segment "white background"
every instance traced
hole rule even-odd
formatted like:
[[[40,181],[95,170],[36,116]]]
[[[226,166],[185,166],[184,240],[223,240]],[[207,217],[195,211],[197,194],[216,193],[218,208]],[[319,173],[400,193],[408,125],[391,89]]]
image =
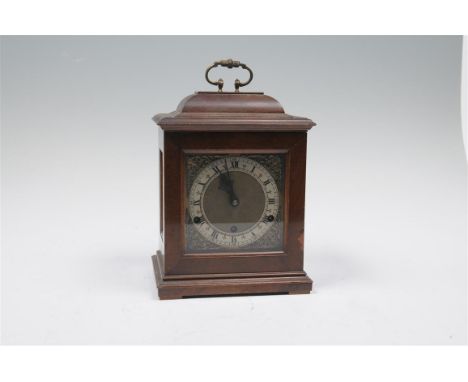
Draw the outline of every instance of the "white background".
[[[429,37],[201,38],[9,38],[2,41],[2,89],[4,234],[2,271],[3,341],[12,344],[466,344],[466,242],[465,162],[459,116],[461,37]],[[161,302],[157,300],[150,258],[157,246],[156,163],[157,132],[150,119],[153,113],[173,110],[180,99],[195,90],[204,90],[203,69],[213,60],[231,55],[251,65],[256,75],[252,88],[276,97],[290,113],[311,117],[319,124],[309,134],[305,267],[315,283],[312,295],[196,299]],[[192,58],[190,67],[180,64],[186,56]]]

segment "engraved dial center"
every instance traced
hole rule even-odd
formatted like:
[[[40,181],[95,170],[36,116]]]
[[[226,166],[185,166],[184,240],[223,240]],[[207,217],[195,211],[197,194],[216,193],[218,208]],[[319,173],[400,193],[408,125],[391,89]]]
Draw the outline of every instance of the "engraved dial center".
[[[220,181],[219,177],[213,180],[206,188],[202,203],[202,207],[207,220],[215,227],[219,230],[225,233],[232,234],[231,227],[236,226],[236,232],[242,232],[247,230],[257,223],[262,216],[265,204],[265,196],[262,187],[255,178],[246,173],[239,171],[231,171],[231,177],[235,191],[238,199],[230,200],[229,196],[219,186]]]

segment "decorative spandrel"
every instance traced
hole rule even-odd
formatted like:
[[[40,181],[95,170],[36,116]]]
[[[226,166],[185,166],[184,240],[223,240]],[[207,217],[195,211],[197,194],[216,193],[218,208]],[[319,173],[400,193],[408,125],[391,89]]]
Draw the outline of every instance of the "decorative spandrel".
[[[283,249],[284,219],[284,154],[235,154],[209,155],[187,154],[185,158],[185,251],[190,253],[209,252],[228,252],[278,251]]]

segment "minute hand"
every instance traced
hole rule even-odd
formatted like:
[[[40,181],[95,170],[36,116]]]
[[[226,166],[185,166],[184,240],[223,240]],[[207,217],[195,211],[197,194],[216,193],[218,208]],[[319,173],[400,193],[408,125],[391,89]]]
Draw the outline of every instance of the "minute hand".
[[[239,200],[237,196],[234,191],[233,183],[233,179],[230,176],[230,175],[226,162],[226,173],[221,174],[220,177],[220,184],[219,188],[228,193],[231,205],[235,206],[239,205]]]

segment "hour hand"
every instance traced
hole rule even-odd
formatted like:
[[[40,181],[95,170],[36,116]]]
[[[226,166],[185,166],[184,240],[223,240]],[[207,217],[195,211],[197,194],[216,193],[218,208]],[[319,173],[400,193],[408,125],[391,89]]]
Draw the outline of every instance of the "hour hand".
[[[231,178],[226,174],[222,174],[221,173],[220,178],[219,188],[224,191],[228,193],[231,205],[235,207],[235,206],[239,205],[239,201],[234,191],[233,186],[233,182]]]

